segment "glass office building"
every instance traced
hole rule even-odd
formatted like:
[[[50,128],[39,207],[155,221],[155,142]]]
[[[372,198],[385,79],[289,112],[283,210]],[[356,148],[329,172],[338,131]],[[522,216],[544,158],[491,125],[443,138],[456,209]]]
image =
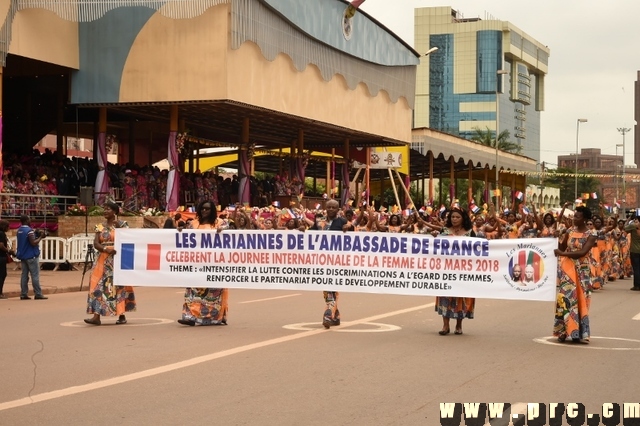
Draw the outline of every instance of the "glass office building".
[[[450,7],[415,8],[415,49],[423,53],[436,46],[438,50],[423,59],[418,69],[414,118],[414,128],[428,127],[469,139],[476,133],[476,129],[494,132],[508,130],[510,134],[510,141],[522,146],[521,154],[540,161],[540,113],[544,108],[544,78],[548,69],[549,49],[508,22],[491,19],[484,20],[477,18],[466,19]],[[502,69],[506,74],[497,74]]]

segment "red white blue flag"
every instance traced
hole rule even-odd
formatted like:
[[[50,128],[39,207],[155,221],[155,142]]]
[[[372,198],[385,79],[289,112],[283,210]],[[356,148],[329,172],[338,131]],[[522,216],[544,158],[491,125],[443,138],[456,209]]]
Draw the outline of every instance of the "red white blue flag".
[[[121,265],[120,269],[125,270],[140,270],[159,271],[160,269],[161,251],[161,244],[143,244],[123,243],[121,249]],[[138,250],[136,253],[136,246]]]

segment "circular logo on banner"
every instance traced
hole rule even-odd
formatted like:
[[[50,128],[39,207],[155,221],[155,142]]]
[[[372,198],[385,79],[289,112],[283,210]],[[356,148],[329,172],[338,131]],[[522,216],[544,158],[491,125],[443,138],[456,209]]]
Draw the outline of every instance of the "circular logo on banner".
[[[541,287],[547,282],[548,278],[544,273],[545,269],[544,260],[540,254],[541,251],[536,251],[535,246],[531,249],[526,249],[514,250],[510,257],[508,272],[508,276],[505,276],[505,280],[510,286],[519,291],[531,291]]]

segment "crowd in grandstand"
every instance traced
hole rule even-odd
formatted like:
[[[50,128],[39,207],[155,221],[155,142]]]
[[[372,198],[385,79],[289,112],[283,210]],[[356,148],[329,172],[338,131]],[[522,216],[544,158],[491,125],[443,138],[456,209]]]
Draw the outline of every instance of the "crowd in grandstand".
[[[4,161],[2,193],[43,196],[78,196],[82,187],[94,187],[99,170],[96,160],[85,158],[68,158],[48,150],[43,153],[36,150],[27,155],[7,154]],[[153,208],[164,211],[166,205],[166,193],[168,170],[162,170],[155,166],[140,166],[133,164],[118,165],[109,163],[106,171],[108,175],[111,192],[109,196],[123,202],[123,209],[135,212],[145,209]],[[237,175],[195,171],[195,173],[180,173],[180,205],[196,204],[203,200],[211,200],[217,205],[226,206],[236,202],[240,183]],[[250,197],[252,205],[263,206],[270,204],[275,195],[293,195],[298,194],[302,186],[285,177],[275,176],[268,179],[259,180],[254,176],[250,176]],[[63,213],[58,203],[50,198],[35,197],[25,200],[3,195],[3,209],[5,214],[14,215],[24,214],[33,215],[46,211],[54,215]]]

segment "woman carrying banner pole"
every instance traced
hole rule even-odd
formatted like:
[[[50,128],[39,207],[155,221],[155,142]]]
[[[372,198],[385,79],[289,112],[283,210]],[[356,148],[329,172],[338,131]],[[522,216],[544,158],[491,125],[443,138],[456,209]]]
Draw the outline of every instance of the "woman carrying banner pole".
[[[340,231],[353,231],[354,227],[343,217],[338,217],[339,205],[338,201],[332,199],[327,201],[325,206],[326,210],[326,217],[316,222],[310,229],[313,230]],[[331,326],[336,326],[340,325],[340,313],[338,309],[338,304],[339,292],[323,291],[326,306],[323,315],[322,325],[328,330]]]
[[[559,248],[554,251],[554,255],[559,256],[555,321],[554,325],[553,334],[561,343],[570,337],[575,343],[583,340],[588,342],[590,337],[590,327],[589,312],[593,279],[590,264],[590,250],[597,244],[596,231],[589,230],[586,225],[586,221],[591,219],[591,210],[584,206],[580,206],[575,209],[573,220],[573,227],[569,229],[560,243]]]
[[[450,318],[456,318],[456,325],[454,334],[459,335],[463,334],[462,327],[462,322],[464,318],[473,319],[475,306],[475,298],[455,297],[437,297],[435,309],[442,317],[443,321],[443,326],[439,333],[441,335],[446,335],[450,333]],[[456,205],[450,211],[447,217],[444,228],[428,223],[427,225],[433,229],[440,231],[440,236],[476,237],[472,227],[472,222],[467,212]]]
[[[118,316],[117,324],[127,324],[125,312],[136,311],[136,302],[133,287],[129,286],[114,286],[113,281],[113,275],[114,257],[117,253],[114,247],[115,228],[128,228],[127,222],[118,220],[119,206],[111,201],[104,204],[104,215],[106,222],[96,225],[93,247],[100,253],[96,260],[91,274],[87,304],[87,313],[94,315],[83,322],[93,325],[101,325],[101,316]],[[89,246],[86,250],[93,250]]]
[[[182,318],[176,321],[181,324],[189,326],[202,325],[227,325],[228,298],[228,289],[224,288],[186,288],[184,296],[184,303],[182,311]],[[223,222],[218,220],[215,207],[212,201],[203,201],[196,207],[196,219],[198,223],[195,229],[204,229],[221,231]]]

